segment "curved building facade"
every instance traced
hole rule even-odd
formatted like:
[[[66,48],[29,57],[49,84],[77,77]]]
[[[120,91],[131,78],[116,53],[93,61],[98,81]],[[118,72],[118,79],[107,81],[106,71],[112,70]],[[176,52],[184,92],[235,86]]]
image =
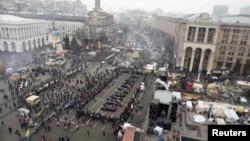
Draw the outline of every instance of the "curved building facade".
[[[10,15],[0,15],[0,51],[9,52],[15,52],[19,53],[24,51],[43,46],[46,44],[46,36],[47,22],[43,20],[36,20],[28,19],[17,17]]]

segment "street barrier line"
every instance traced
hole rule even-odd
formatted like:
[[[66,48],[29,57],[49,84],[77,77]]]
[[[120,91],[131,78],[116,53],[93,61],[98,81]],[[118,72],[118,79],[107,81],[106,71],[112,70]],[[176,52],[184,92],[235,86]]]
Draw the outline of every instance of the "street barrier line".
[[[104,130],[106,126],[104,125],[102,129],[102,132]]]
[[[96,127],[98,123],[97,123],[92,127],[95,128]]]
[[[74,115],[68,120],[73,120],[71,119],[75,118],[75,115]]]

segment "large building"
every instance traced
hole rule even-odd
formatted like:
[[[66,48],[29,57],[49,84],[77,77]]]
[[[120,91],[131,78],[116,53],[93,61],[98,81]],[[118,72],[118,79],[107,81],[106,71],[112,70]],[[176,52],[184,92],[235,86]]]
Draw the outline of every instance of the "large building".
[[[218,18],[220,15],[224,15],[228,14],[229,7],[225,5],[216,5],[213,7],[213,11],[212,15],[214,18]]]
[[[245,63],[250,62],[250,17],[248,16],[241,16],[243,15],[236,16],[232,16],[228,15],[226,16],[222,16],[220,19],[220,27],[218,36],[217,41],[217,45],[214,59],[213,68],[215,69],[226,68],[229,70],[233,70],[234,67],[237,61],[240,61],[241,65],[241,69],[242,71]]]
[[[49,32],[49,30],[52,25],[52,21],[40,20],[28,19],[17,17],[10,15],[0,15],[0,51],[11,52],[16,52],[18,53],[33,49],[33,48],[40,47],[47,45],[47,40]],[[65,36],[66,34],[70,36],[74,34],[79,30],[85,29],[84,28],[84,24],[82,23],[76,22],[54,21],[55,28],[59,31],[61,37]]]
[[[113,27],[114,19],[113,15],[111,15],[103,11],[102,10],[100,6],[100,0],[95,0],[95,7],[93,10],[88,13],[88,16],[86,24],[87,25],[89,29],[88,38],[95,41],[96,39],[109,36],[111,35],[113,31]]]
[[[246,7],[242,7],[240,10],[240,13],[238,14],[250,15],[250,6],[244,6]]]
[[[175,48],[177,51],[176,66],[179,66],[181,70],[196,72],[204,70],[209,73],[214,70],[225,68],[232,71],[238,59],[241,64],[241,71],[246,62],[250,61],[250,21],[250,17],[241,15],[239,16],[233,16],[227,15],[221,16],[219,21],[215,20],[206,13],[201,14],[196,14],[190,15],[180,18],[175,18],[155,16],[152,19],[151,27],[164,32],[178,40]]]
[[[0,15],[0,47],[1,51],[14,52],[22,52],[38,47],[43,46],[45,43],[46,36],[47,22],[43,20],[34,20],[21,18],[9,15]]]

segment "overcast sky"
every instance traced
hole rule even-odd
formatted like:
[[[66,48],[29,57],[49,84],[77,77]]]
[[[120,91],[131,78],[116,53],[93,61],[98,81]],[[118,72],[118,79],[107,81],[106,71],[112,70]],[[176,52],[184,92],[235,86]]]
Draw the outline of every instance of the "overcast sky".
[[[213,9],[214,4],[215,5],[228,5],[229,7],[229,14],[238,14],[239,11],[242,6],[250,6],[250,0],[101,0],[101,7],[104,11],[108,11],[110,10],[115,11],[127,9],[143,9],[147,11],[151,11],[160,8],[165,12],[182,13],[186,14],[189,13],[196,13],[207,12],[211,14]],[[87,5],[87,10],[92,10],[94,6],[95,2],[95,0],[81,0],[83,3]]]

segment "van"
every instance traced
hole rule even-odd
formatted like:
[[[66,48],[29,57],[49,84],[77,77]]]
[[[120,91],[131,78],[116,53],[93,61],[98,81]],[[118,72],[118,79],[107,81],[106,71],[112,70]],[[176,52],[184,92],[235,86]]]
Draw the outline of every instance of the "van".
[[[29,106],[35,106],[39,104],[40,103],[40,99],[39,96],[36,95],[33,95],[29,96],[27,99],[26,97],[26,101]]]
[[[28,109],[24,108],[19,108],[18,111],[17,115],[19,116],[23,116],[26,115],[27,116],[28,115],[30,111]]]

